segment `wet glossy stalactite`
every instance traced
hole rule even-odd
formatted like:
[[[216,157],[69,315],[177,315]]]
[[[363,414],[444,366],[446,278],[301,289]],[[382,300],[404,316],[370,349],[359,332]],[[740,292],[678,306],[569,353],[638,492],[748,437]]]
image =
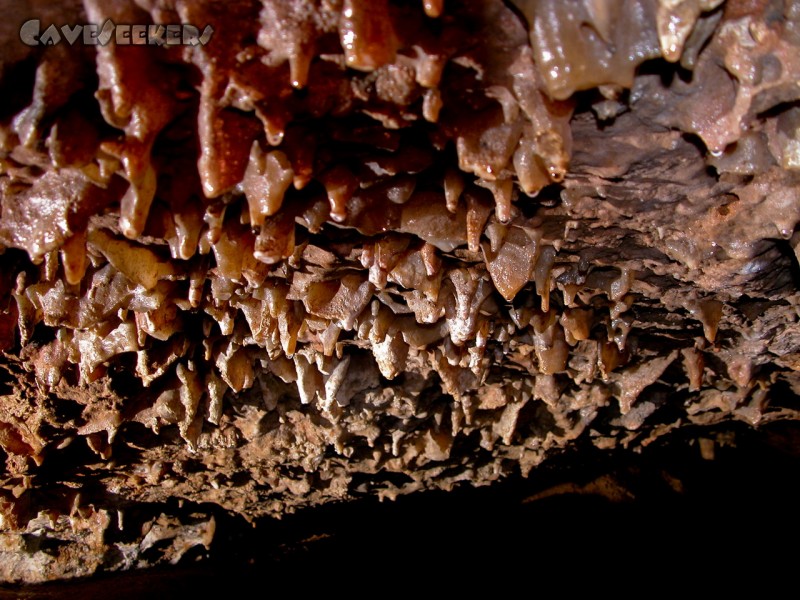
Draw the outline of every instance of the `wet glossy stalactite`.
[[[644,447],[678,427],[741,420],[753,426],[796,417],[800,361],[797,264],[800,212],[800,5],[794,1],[651,0],[474,2],[358,0],[90,1],[14,4],[11,20],[38,17],[44,22],[187,23],[214,28],[207,45],[161,47],[56,45],[26,48],[2,28],[0,63],[0,325],[0,439],[5,467],[0,493],[2,578],[21,581],[69,577],[177,560],[193,545],[210,545],[214,519],[159,515],[142,527],[125,525],[124,512],[137,505],[158,506],[172,499],[218,507],[250,519],[367,495],[389,498],[421,490],[493,483],[513,473],[529,474],[546,459],[584,441],[600,449]],[[71,550],[60,553],[26,552],[25,538],[34,532]],[[165,539],[172,545],[156,557],[151,549]]]

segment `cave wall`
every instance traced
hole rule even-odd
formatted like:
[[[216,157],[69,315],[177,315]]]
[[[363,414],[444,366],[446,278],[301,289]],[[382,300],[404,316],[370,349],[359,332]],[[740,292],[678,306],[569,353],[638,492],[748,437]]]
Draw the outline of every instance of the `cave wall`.
[[[682,426],[713,426],[733,419],[754,427],[799,416],[798,223],[800,219],[800,2],[784,1],[653,0],[474,2],[250,1],[86,2],[4,2],[10,16],[0,28],[0,261],[0,441],[5,467],[0,487],[0,577],[10,581],[37,581],[179,560],[193,546],[210,547],[217,524],[206,511],[170,513],[171,502],[210,506],[251,520],[364,496],[387,498],[423,490],[490,484],[514,474],[531,475],[543,461],[579,444],[605,450],[642,448]],[[206,43],[149,45],[67,43],[25,45],[18,25],[39,18],[41,41],[50,23],[191,24],[212,32]]]

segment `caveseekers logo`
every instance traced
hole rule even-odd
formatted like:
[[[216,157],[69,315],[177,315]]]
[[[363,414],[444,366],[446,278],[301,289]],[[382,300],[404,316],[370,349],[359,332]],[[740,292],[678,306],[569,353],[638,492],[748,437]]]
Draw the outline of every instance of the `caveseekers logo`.
[[[48,46],[63,43],[73,45],[77,42],[87,45],[96,45],[105,46],[113,39],[117,45],[194,46],[207,44],[215,31],[209,24],[201,31],[198,27],[188,24],[149,25],[135,24],[115,24],[110,18],[101,25],[89,24],[63,25],[59,28],[52,24],[42,30],[41,20],[32,19],[24,22],[20,29],[20,40],[28,46]]]

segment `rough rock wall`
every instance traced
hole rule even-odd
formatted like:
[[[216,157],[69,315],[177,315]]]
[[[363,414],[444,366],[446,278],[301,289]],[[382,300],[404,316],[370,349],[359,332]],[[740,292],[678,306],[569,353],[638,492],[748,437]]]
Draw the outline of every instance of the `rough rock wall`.
[[[215,522],[201,513],[182,521],[158,510],[172,500],[217,506],[250,519],[368,494],[386,497],[467,482],[482,486],[512,473],[528,474],[547,457],[583,439],[600,448],[644,446],[679,426],[739,419],[753,425],[798,416],[800,349],[796,224],[800,221],[800,3],[790,0],[669,0],[417,2],[349,0],[90,1],[5,3],[0,70],[0,350],[0,441],[5,461],[0,498],[0,578],[39,581],[180,559],[192,546],[211,544]],[[187,23],[214,28],[208,44],[189,46],[74,45],[24,46],[17,25],[34,16],[49,23]]]

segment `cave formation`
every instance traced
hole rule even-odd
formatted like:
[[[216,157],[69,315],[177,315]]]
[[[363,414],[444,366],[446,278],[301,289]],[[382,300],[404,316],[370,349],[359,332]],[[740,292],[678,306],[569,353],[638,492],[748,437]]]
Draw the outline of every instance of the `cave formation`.
[[[5,466],[0,485],[0,580],[29,583],[178,561],[193,548],[210,548],[217,524],[207,507],[250,521],[307,511],[326,503],[492,484],[514,476],[534,477],[541,465],[575,447],[635,452],[684,427],[707,428],[735,421],[753,428],[798,417],[800,350],[798,271],[800,204],[800,4],[794,0],[473,0],[277,0],[220,2],[183,0],[45,1],[4,2],[0,36],[0,382],[0,445]],[[49,24],[190,24],[214,29],[206,44],[67,43],[27,45],[20,41],[20,24],[34,17]]]

